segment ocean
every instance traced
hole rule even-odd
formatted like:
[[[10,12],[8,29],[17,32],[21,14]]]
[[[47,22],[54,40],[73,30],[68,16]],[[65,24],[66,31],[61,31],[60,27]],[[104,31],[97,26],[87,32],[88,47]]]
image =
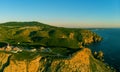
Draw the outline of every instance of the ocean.
[[[99,43],[93,44],[91,48],[92,48],[92,51],[100,51],[100,50],[104,52],[104,56],[105,62],[116,69],[117,69],[117,72],[120,72],[120,28],[115,28],[113,29],[93,29],[92,31],[96,33],[102,37],[104,39]]]

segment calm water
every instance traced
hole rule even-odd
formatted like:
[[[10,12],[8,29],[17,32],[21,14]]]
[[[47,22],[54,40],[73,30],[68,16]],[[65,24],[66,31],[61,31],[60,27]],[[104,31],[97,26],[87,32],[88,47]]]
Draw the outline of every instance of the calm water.
[[[103,41],[97,44],[94,44],[92,47],[93,50],[97,51],[102,50],[104,52],[104,56],[105,62],[106,62],[110,65],[117,69],[118,72],[120,72],[120,28],[118,29],[119,28],[115,29],[106,29],[92,30],[101,36],[103,37]]]

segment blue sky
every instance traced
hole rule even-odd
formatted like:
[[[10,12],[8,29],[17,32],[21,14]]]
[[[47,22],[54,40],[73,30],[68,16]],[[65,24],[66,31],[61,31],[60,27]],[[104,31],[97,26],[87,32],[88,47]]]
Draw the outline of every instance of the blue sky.
[[[37,21],[48,24],[56,26],[73,27],[120,27],[120,0],[0,0],[0,22],[17,21]]]

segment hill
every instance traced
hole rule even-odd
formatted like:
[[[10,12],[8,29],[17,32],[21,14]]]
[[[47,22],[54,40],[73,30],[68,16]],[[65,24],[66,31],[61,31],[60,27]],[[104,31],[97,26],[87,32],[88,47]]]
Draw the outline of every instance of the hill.
[[[82,44],[83,45],[86,45],[91,43],[100,41],[102,38],[96,34],[88,30],[82,29],[68,28],[56,27],[52,26],[37,22],[6,22],[8,23],[4,23],[0,24],[0,42],[3,42],[8,43],[12,45],[18,45],[18,42],[20,46],[37,47],[41,46],[54,47],[58,47],[75,48],[80,48]]]
[[[103,54],[97,54],[101,56],[95,56],[100,58],[97,58],[99,59],[94,58],[90,49],[86,48],[87,45],[101,41],[102,39],[100,36],[93,32],[89,30],[83,29],[74,28],[70,28],[56,27],[52,26],[37,22],[6,22],[8,23],[4,23],[0,24],[0,72],[114,72],[115,70],[102,62],[98,59],[104,60],[102,58]]]

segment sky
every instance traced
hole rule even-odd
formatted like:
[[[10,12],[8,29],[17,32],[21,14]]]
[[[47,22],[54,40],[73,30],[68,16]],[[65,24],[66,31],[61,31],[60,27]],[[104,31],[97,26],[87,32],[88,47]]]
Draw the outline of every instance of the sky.
[[[83,27],[119,27],[120,29],[120,0],[0,0],[0,23],[12,21],[24,21],[36,21],[55,26],[68,27],[78,27],[76,28]]]

